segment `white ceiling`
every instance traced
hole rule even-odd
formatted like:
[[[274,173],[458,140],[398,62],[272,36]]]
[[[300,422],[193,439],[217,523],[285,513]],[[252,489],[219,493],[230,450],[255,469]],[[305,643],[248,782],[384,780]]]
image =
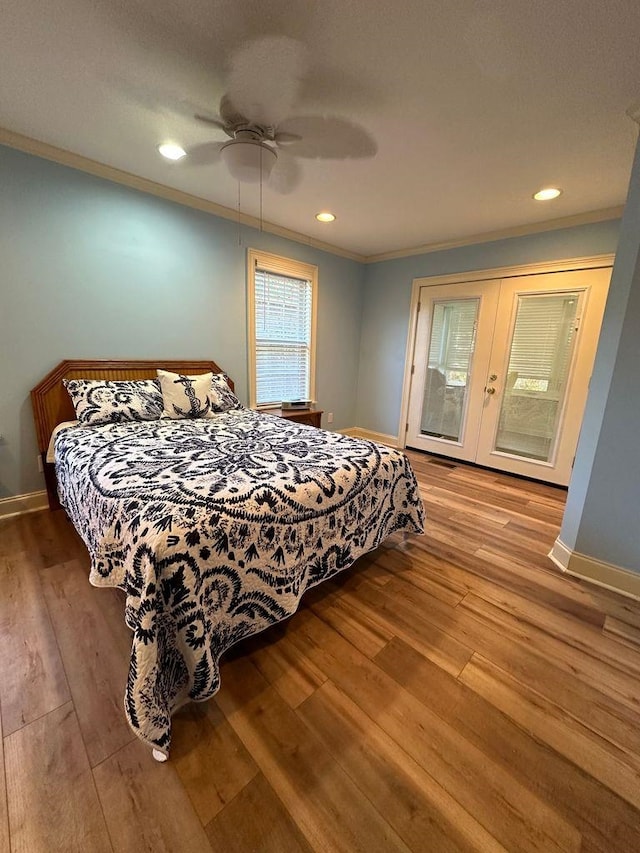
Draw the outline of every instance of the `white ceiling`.
[[[0,126],[236,210],[239,188],[219,160],[211,165],[165,162],[156,152],[156,144],[169,139],[189,148],[221,139],[219,133],[193,119],[194,111],[215,114],[229,83],[230,69],[245,43],[264,35],[284,35],[304,43],[304,70],[292,115],[342,118],[358,126],[376,154],[358,159],[316,159],[281,157],[278,168],[295,165],[301,172],[298,188],[286,195],[264,187],[264,219],[352,252],[367,256],[574,215],[624,203],[638,126],[624,112],[640,99],[640,3],[636,0],[402,0],[251,0],[4,0],[0,28]],[[260,192],[256,185],[241,186],[241,212],[259,215]],[[532,201],[531,194],[543,185],[558,185],[565,191],[558,200],[544,204]],[[316,222],[313,215],[322,208],[334,211],[339,219],[327,227]],[[256,90],[264,83],[265,70],[256,69]]]

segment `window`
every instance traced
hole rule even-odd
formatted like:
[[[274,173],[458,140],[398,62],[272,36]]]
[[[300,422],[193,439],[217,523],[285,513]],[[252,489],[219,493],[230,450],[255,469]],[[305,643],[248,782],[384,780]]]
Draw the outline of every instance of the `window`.
[[[248,256],[248,298],[250,365],[250,405],[259,407],[278,405],[284,400],[313,399],[315,382],[315,324],[317,285],[317,267],[249,249]]]
[[[461,299],[459,300],[438,301],[434,303],[429,354],[429,367],[439,370],[445,377],[447,386],[467,386],[469,367],[473,356],[479,299]]]
[[[518,295],[517,311],[511,346],[506,382],[516,391],[541,393],[557,399],[561,395],[568,377],[575,335],[576,318],[580,292],[560,292],[546,294]]]

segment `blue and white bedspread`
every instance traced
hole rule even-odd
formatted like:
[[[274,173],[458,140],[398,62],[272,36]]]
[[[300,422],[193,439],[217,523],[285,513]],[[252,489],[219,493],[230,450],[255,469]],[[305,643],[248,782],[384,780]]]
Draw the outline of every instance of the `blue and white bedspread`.
[[[126,715],[135,733],[146,743],[168,754],[172,712],[189,700],[206,700],[220,688],[219,657],[235,643],[294,613],[305,590],[347,567],[395,531],[423,532],[424,513],[415,477],[403,452],[247,410],[219,414],[213,419],[146,422],[70,427],[57,436],[55,457],[61,501],[92,556],[90,580],[96,586],[116,586],[126,591],[126,621],[134,634],[125,702]]]

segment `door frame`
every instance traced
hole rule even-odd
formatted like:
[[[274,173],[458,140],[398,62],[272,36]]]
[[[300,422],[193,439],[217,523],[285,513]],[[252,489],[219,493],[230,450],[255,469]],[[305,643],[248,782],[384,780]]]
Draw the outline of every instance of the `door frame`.
[[[599,255],[530,264],[461,272],[445,275],[420,277],[413,279],[403,381],[399,428],[397,446],[405,449],[408,426],[409,401],[412,381],[420,291],[421,287],[484,281],[549,273],[598,268],[612,268],[616,254],[607,253]]]

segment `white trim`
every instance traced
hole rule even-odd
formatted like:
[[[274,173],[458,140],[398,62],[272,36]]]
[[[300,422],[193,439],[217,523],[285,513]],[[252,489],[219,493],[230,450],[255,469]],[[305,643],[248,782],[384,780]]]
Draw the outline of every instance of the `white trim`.
[[[255,285],[254,270],[258,268],[282,275],[310,281],[312,290],[310,359],[309,364],[309,399],[315,401],[316,368],[317,322],[318,284],[318,266],[267,252],[250,248],[247,251],[247,305],[249,388],[250,408],[257,409],[256,396],[256,357],[255,334]],[[260,408],[275,408],[274,403],[269,406]]]
[[[401,249],[379,254],[366,256],[364,262],[368,264],[442,251],[466,246],[491,242],[538,233],[557,230],[621,218],[625,207],[621,205],[573,215],[556,219],[520,225],[494,231],[471,235],[466,237],[422,245],[416,247]]]
[[[588,269],[612,267],[615,259],[615,254],[609,253],[600,255],[574,258],[534,263],[471,271],[465,271],[439,276],[426,276],[414,278],[413,287],[434,286],[516,277]]]
[[[594,256],[569,259],[456,273],[438,276],[417,277],[413,280],[410,307],[409,323],[402,391],[398,443],[398,447],[404,448],[406,444],[406,426],[409,410],[409,401],[411,382],[411,367],[413,363],[418,314],[418,305],[421,287],[465,283],[524,276],[576,270],[612,267],[615,259],[615,254],[604,254]]]
[[[555,542],[548,556],[556,566],[566,573],[572,552],[558,537]]]
[[[358,432],[358,427],[352,427],[350,428],[339,428],[331,431],[351,437],[356,437]]]
[[[564,573],[640,601],[640,574],[618,566],[604,562],[584,554],[571,550],[558,538],[548,556]]]
[[[0,499],[0,518],[5,519],[15,516],[43,510],[48,508],[47,492],[43,490]]]
[[[390,435],[368,430],[358,427],[353,427],[337,430],[336,431],[348,436],[359,438],[371,441],[395,448],[399,446],[397,436]]]
[[[362,263],[367,259],[364,255],[349,251],[306,235],[237,211],[208,200],[132,174],[116,168],[0,127],[0,144],[31,154],[148,194],[227,219],[339,256]]]
[[[401,403],[398,443],[398,447],[402,448],[406,447],[407,426],[409,411],[410,392],[413,370],[413,363],[418,317],[418,306],[420,295],[420,286],[416,287],[417,278],[413,280],[410,307],[409,325],[405,358]]]
[[[378,254],[364,255],[318,240],[308,235],[244,214],[216,203],[138,176],[4,128],[0,127],[0,143],[10,147],[131,188],[227,219],[342,257],[365,264],[430,253],[449,249],[582,225],[621,218],[625,207],[617,206],[555,219],[472,235],[466,237],[421,245]],[[640,121],[631,106],[627,112],[632,119]]]

